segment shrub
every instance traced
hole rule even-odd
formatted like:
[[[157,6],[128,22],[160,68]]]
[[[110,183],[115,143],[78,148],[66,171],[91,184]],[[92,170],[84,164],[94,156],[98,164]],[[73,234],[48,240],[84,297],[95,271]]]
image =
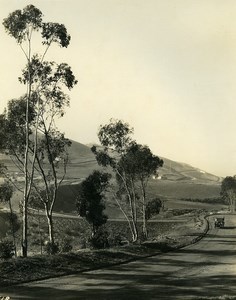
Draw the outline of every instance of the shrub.
[[[80,248],[82,249],[86,249],[88,247],[89,243],[88,239],[86,238],[81,238],[79,242]]]
[[[73,247],[72,246],[72,239],[68,237],[66,237],[63,239],[62,240],[60,244],[60,252],[67,253],[71,251]]]
[[[122,244],[122,237],[120,233],[117,233],[111,232],[108,238],[109,246],[121,246]]]
[[[57,243],[46,242],[45,245],[44,249],[47,254],[49,255],[53,255],[58,253],[59,251],[59,247]]]
[[[0,259],[9,259],[13,257],[14,253],[14,245],[12,241],[7,240],[3,240],[1,241],[0,242]]]
[[[108,239],[109,235],[107,231],[103,230],[98,230],[93,237],[91,237],[89,241],[91,246],[96,249],[101,249],[109,247],[109,244]]]

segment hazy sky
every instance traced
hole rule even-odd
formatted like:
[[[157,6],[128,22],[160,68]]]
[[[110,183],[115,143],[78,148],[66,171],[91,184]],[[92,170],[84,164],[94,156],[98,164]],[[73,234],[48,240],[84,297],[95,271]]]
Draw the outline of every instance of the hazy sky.
[[[50,21],[64,23],[72,37],[71,43],[68,49],[53,47],[48,54],[47,59],[70,63],[80,83],[70,92],[71,104],[65,117],[59,123],[61,128],[70,138],[83,143],[97,142],[97,131],[100,124],[107,123],[110,118],[117,118],[128,122],[134,129],[137,142],[147,144],[155,154],[179,161],[185,162],[209,172],[223,176],[236,174],[236,0],[222,0],[40,0],[36,1],[16,0],[0,0],[0,19],[6,18],[11,11],[24,8],[28,4],[33,4],[43,12],[45,21]],[[0,51],[0,85],[1,89],[0,100],[0,112],[2,112],[8,100],[20,96],[25,89],[18,83],[17,79],[25,62],[23,55],[13,38],[8,36],[1,24],[0,29],[1,46]]]

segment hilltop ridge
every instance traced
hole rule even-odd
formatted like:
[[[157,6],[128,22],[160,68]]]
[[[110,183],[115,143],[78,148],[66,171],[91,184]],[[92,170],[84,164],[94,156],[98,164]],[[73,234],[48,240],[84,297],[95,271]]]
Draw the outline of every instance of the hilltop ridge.
[[[183,182],[209,184],[220,184],[222,178],[218,176],[214,175],[185,163],[181,162],[177,162],[164,157],[160,157],[165,161],[163,167],[158,170],[158,175],[154,179]],[[87,145],[71,140],[72,144],[69,150],[69,161],[67,171],[66,181],[74,184],[82,180],[88,176],[94,169],[98,169],[100,168],[97,163],[94,155],[91,150],[92,143]],[[8,172],[17,175],[19,171],[12,162],[10,158],[4,154],[0,154],[0,161],[8,168]]]

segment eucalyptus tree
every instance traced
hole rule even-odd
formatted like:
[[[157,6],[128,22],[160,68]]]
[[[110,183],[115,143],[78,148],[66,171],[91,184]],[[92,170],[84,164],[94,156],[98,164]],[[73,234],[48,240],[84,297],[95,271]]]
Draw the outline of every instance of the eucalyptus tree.
[[[61,47],[67,47],[70,42],[70,36],[67,32],[66,27],[62,24],[50,22],[43,22],[42,13],[39,9],[32,5],[28,5],[22,10],[15,10],[14,12],[10,13],[8,17],[4,19],[3,24],[7,33],[15,39],[17,44],[22,51],[26,60],[26,67],[21,78],[21,82],[26,85],[25,105],[25,109],[22,113],[23,120],[21,125],[25,127],[20,137],[24,139],[24,143],[21,143],[22,150],[20,158],[16,158],[17,164],[24,175],[24,182],[22,208],[22,255],[27,256],[28,241],[27,240],[27,209],[34,178],[35,164],[37,156],[38,142],[38,130],[40,123],[40,118],[42,103],[40,93],[37,92],[42,88],[44,84],[48,85],[48,65],[43,70],[42,67],[46,54],[53,43],[57,44]],[[35,55],[32,50],[33,42],[33,36],[36,34],[41,34],[41,41],[44,46],[43,53]],[[33,127],[32,124],[30,106],[36,108],[36,113],[33,120],[34,122]],[[55,91],[55,96],[52,101],[57,97],[60,97],[60,92],[57,88]],[[36,81],[36,77],[40,77],[40,82]],[[32,136],[32,129],[34,130],[33,139],[29,137]],[[54,86],[55,82],[51,82],[51,85]],[[43,81],[46,75],[46,82]],[[33,154],[29,152],[33,149]],[[14,151],[10,145],[11,151]],[[18,155],[18,153],[12,154],[13,155]]]
[[[33,184],[33,188],[38,194],[39,198],[43,204],[48,223],[50,243],[54,243],[53,224],[52,215],[54,206],[57,196],[58,189],[65,177],[68,160],[68,148],[71,144],[71,141],[65,137],[65,135],[58,130],[55,122],[57,118],[63,117],[66,108],[69,104],[69,96],[64,92],[64,88],[71,90],[77,82],[70,66],[65,63],[57,64],[54,62],[41,62],[38,56],[34,56],[30,65],[31,71],[31,80],[33,84],[37,85],[37,105],[33,108],[37,117],[37,132],[41,133],[37,140],[37,149],[35,152],[35,172],[42,178],[43,186]],[[23,71],[20,81],[25,84],[29,80],[27,66]],[[34,153],[35,143],[30,149],[31,153]]]
[[[100,150],[94,145],[91,149],[94,154],[95,154],[98,164],[104,167],[110,167],[113,171],[115,175],[118,189],[115,193],[113,188],[113,195],[116,202],[119,208],[122,212],[128,223],[132,237],[133,242],[138,241],[137,214],[137,195],[134,190],[132,183],[127,176],[127,172],[126,167],[123,163],[124,157],[133,141],[131,137],[133,130],[128,123],[125,123],[120,120],[115,120],[111,119],[109,124],[101,125],[99,129],[98,136],[100,142],[104,149]]]
[[[151,150],[147,147],[136,143],[131,137],[133,130],[128,123],[125,123],[119,120],[110,120],[110,123],[102,126],[100,126],[98,134],[99,139],[103,147],[102,151],[92,146],[92,150],[95,154],[99,164],[105,167],[111,167],[116,176],[117,188],[116,194],[114,195],[118,206],[121,210],[128,222],[132,237],[132,239],[135,243],[139,237],[137,222],[140,215],[142,216],[143,230],[143,237],[147,239],[146,216],[147,192],[147,186],[151,175],[155,173],[159,167],[163,166],[163,161],[159,157],[152,154]]]
[[[163,167],[163,160],[158,157],[152,153],[149,147],[133,142],[128,148],[124,156],[120,159],[119,165],[122,165],[120,172],[124,172],[125,173],[133,192],[133,195],[139,195],[139,203],[142,216],[142,228],[143,238],[146,239],[147,237],[147,228],[146,224],[147,216],[146,218],[147,195],[147,187],[151,176],[157,172],[158,168]]]

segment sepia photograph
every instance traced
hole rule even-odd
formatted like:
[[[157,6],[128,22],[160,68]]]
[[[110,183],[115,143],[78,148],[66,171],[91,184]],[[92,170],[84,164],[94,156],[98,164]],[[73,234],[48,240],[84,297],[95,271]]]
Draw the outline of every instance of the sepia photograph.
[[[0,0],[0,264],[0,300],[26,299],[133,300],[236,300],[236,0]]]

